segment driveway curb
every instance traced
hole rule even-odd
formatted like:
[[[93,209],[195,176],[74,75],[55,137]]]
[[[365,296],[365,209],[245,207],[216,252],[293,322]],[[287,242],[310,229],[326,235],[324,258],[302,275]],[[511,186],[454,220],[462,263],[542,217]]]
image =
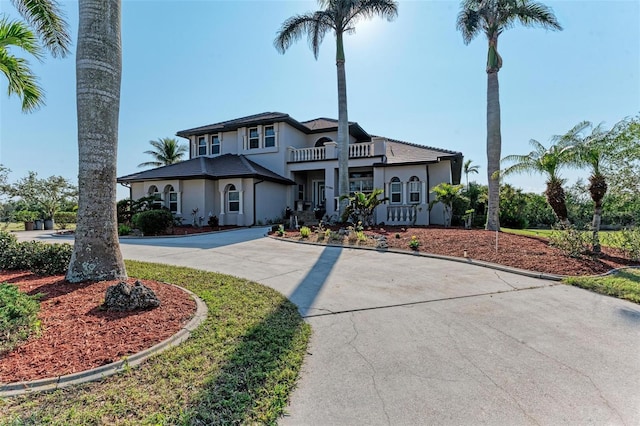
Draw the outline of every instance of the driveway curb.
[[[320,246],[338,247],[359,250],[364,250],[375,251],[383,253],[391,253],[402,254],[411,256],[424,257],[450,261],[461,263],[469,264],[524,276],[554,281],[561,281],[569,276],[562,275],[558,275],[520,269],[479,260],[474,260],[470,258],[464,258],[420,252],[413,252],[397,249],[383,249],[371,247],[364,247],[336,244],[325,244],[313,242],[298,241],[285,238],[280,238],[268,234],[264,235],[278,241],[301,244]]]
[[[168,284],[179,288],[189,294],[196,303],[196,312],[191,320],[179,330],[176,334],[149,348],[115,362],[92,369],[67,375],[30,381],[17,382],[0,385],[0,398],[15,396],[30,393],[48,391],[97,380],[113,375],[127,369],[138,365],[153,355],[160,353],[185,341],[198,326],[207,318],[208,310],[207,306],[197,295],[190,291],[174,284]]]

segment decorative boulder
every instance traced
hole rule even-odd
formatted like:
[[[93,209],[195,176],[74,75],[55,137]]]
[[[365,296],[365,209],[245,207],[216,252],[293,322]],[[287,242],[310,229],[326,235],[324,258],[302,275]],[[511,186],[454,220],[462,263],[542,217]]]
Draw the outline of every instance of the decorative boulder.
[[[106,291],[104,306],[107,310],[120,311],[131,311],[139,309],[145,309],[154,308],[160,306],[160,301],[154,292],[149,288],[144,285],[137,280],[133,286],[125,282],[121,282],[116,285],[108,287]]]

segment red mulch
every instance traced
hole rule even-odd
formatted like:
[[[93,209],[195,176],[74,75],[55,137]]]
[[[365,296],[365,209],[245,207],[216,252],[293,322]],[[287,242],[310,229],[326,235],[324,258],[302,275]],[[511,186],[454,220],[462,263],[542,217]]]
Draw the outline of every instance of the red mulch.
[[[221,226],[213,228],[209,226],[196,227],[190,226],[177,226],[172,228],[170,235],[188,235],[193,234],[210,232],[219,231],[238,228],[238,226],[234,225],[229,225]]]
[[[131,312],[115,312],[101,310],[106,289],[118,281],[91,282],[75,284],[67,283],[62,276],[39,277],[28,272],[0,271],[0,282],[14,283],[22,291],[29,294],[43,293],[39,317],[42,328],[40,336],[30,339],[10,352],[0,356],[0,383],[7,383],[59,376],[86,370],[110,363],[148,348],[168,338],[180,330],[195,315],[196,305],[191,296],[177,287],[153,281],[139,280],[145,285],[151,288],[161,300],[161,306],[154,309]],[[133,284],[135,278],[128,281]]]
[[[356,245],[375,246],[374,236],[386,235],[389,248],[404,250],[410,250],[408,243],[414,234],[420,243],[419,252],[459,257],[463,257],[465,249],[469,258],[539,272],[561,275],[581,276],[601,274],[620,267],[640,265],[639,261],[634,263],[624,256],[620,250],[603,247],[603,255],[598,257],[586,255],[579,259],[566,256],[558,249],[549,245],[547,239],[515,235],[502,232],[498,233],[498,248],[496,252],[496,232],[475,229],[471,230],[455,228],[421,227],[384,227],[364,231],[370,238],[364,243],[356,243]],[[296,231],[287,231],[286,238],[300,239],[300,233]],[[316,241],[316,234],[312,233],[309,241]],[[348,244],[346,237],[342,244]]]

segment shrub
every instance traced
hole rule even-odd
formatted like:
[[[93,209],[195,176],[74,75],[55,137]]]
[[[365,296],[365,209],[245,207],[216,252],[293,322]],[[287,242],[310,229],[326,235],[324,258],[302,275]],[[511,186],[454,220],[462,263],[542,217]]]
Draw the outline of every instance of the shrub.
[[[17,243],[15,237],[0,232],[0,269],[13,270],[28,270],[39,275],[54,275],[66,273],[70,261],[73,248],[70,244],[51,244],[35,241],[30,241]]]
[[[617,244],[629,258],[630,260],[635,261],[640,261],[640,228],[630,229],[625,228],[616,233],[615,239]]]
[[[285,235],[285,232],[284,225],[278,225],[278,228],[276,232],[278,235],[279,236],[281,237]]]
[[[73,246],[69,244],[48,244],[40,242],[35,242],[37,243],[33,248],[33,252],[31,255],[31,264],[29,269],[34,273],[40,275],[55,275],[64,274],[67,272],[73,250]]]
[[[21,211],[16,212],[14,217],[16,221],[21,222],[32,222],[39,218],[40,214],[38,212],[25,210],[21,210]]]
[[[589,249],[590,237],[588,232],[577,229],[573,226],[566,227],[568,228],[555,229],[549,236],[550,245],[556,247],[564,253],[567,256],[579,258]]]
[[[212,228],[217,228],[219,225],[219,219],[218,217],[214,215],[215,216],[210,216],[208,220],[208,225]]]
[[[300,234],[302,238],[307,238],[310,236],[311,232],[310,228],[306,226],[304,226],[300,228]]]
[[[416,236],[412,236],[408,244],[411,249],[417,251],[420,245],[420,243]]]
[[[54,215],[54,222],[58,225],[60,229],[66,229],[67,225],[71,223],[76,223],[77,219],[77,212],[68,212],[56,212]]]
[[[0,354],[11,350],[21,342],[25,340],[33,333],[39,330],[40,323],[37,316],[40,307],[36,296],[32,296],[19,292],[16,286],[5,283],[0,283]]]
[[[173,223],[173,215],[170,211],[162,209],[156,209],[154,210],[150,210],[137,213],[133,216],[132,221],[135,227],[139,229],[145,235],[157,235],[166,231]]]
[[[360,242],[364,242],[367,240],[367,236],[365,235],[364,231],[360,230],[358,231],[356,231],[357,240]]]
[[[118,226],[118,234],[121,236],[129,235],[130,234],[132,230],[128,225],[122,224]]]

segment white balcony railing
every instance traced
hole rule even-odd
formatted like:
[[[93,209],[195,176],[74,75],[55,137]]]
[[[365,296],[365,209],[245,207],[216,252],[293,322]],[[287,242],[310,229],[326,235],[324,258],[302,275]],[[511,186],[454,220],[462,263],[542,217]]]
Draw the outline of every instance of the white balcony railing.
[[[326,158],[326,147],[314,147],[308,148],[290,149],[290,161],[297,162],[323,160]]]
[[[386,223],[390,225],[410,225],[415,223],[416,217],[416,205],[387,205]]]
[[[333,147],[328,151],[326,147],[296,148],[289,147],[290,154],[289,157],[289,162],[296,162],[313,161],[337,158],[337,150]],[[360,158],[371,157],[375,155],[375,142],[369,143],[358,143],[350,144],[348,150],[349,154],[349,158]]]

